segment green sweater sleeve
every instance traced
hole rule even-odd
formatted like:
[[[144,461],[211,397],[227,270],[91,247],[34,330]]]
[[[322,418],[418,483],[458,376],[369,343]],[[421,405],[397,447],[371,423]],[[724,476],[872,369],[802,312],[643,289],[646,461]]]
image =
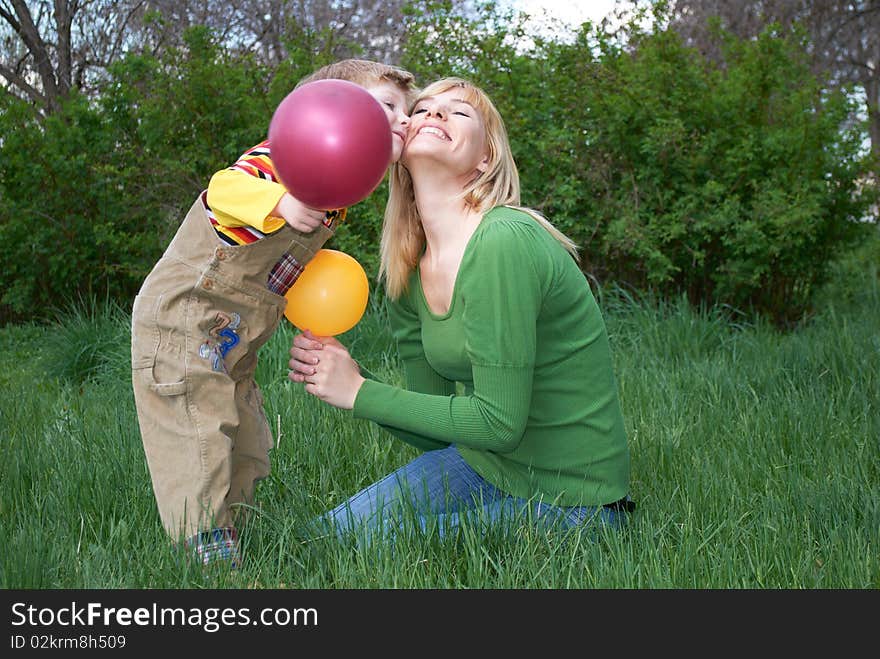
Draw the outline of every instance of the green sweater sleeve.
[[[400,302],[388,302],[389,316],[393,333],[403,365],[406,385],[408,390],[424,393],[444,396],[452,394],[455,389],[455,383],[439,375],[426,360],[421,342],[418,317],[404,298]],[[449,441],[440,441],[384,423],[378,422],[380,426],[396,437],[420,450],[426,451],[444,448],[448,445]],[[362,374],[371,382],[381,384],[376,378],[362,369]]]
[[[508,452],[517,448],[528,420],[536,346],[536,321],[540,308],[549,262],[539,240],[535,240],[531,223],[496,220],[474,233],[460,267],[455,295],[461,298],[454,303],[464,304],[463,318],[466,354],[472,366],[473,390],[467,395],[440,395],[406,390],[371,381],[364,382],[355,401],[354,414],[434,440],[496,452]],[[416,358],[415,343],[406,347],[413,350],[408,359]]]

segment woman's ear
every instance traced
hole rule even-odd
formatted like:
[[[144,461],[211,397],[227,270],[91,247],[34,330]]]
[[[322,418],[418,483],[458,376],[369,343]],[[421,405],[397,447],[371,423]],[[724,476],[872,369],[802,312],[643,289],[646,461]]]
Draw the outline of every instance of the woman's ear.
[[[489,156],[487,153],[478,165],[476,169],[483,174],[488,169],[489,165]]]

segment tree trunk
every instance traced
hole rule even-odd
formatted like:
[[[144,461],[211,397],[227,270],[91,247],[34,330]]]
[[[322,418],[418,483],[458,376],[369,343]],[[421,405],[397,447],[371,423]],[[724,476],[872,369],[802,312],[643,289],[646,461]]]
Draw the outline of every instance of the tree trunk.
[[[865,82],[865,88],[867,100],[867,108],[871,151],[874,163],[880,164],[880,80],[875,78]]]
[[[55,45],[57,52],[57,58],[53,57],[53,49],[40,34],[26,0],[11,0],[12,12],[9,11],[8,5],[0,5],[0,16],[20,38],[32,59],[34,68],[39,78],[41,90],[27,81],[27,72],[21,73],[6,66],[0,66],[0,74],[14,87],[47,112],[54,112],[59,108],[62,98],[69,93],[71,76],[71,26],[73,15],[79,6],[76,1],[54,0],[54,12],[58,41]]]

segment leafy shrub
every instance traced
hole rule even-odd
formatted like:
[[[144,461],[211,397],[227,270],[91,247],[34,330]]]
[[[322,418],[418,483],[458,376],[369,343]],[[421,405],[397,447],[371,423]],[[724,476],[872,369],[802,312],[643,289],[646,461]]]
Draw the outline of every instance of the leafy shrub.
[[[567,146],[568,157],[542,158],[558,167],[557,175],[530,179],[550,214],[587,248],[587,267],[601,278],[621,281],[639,289],[652,288],[665,295],[685,293],[693,303],[722,303],[764,314],[780,325],[796,320],[809,310],[814,292],[826,278],[831,261],[858,241],[865,226],[858,224],[872,198],[859,192],[861,127],[847,122],[855,109],[844,93],[823,91],[807,66],[802,45],[792,36],[778,34],[771,25],[756,41],[741,41],[722,34],[725,61],[713,64],[682,44],[675,32],[634,33],[625,48],[588,26],[573,45],[554,45],[552,52],[557,68],[558,127],[547,132],[552,151],[560,155]]]
[[[467,77],[487,90],[504,116],[521,176],[523,204],[539,209],[583,247],[583,270],[602,285],[613,283],[677,300],[682,294],[694,305],[722,304],[764,315],[783,326],[808,314],[830,267],[852,249],[873,226],[859,222],[877,195],[876,188],[856,184],[867,167],[860,155],[864,132],[845,93],[824,91],[807,67],[801,38],[772,26],[754,41],[742,41],[718,31],[722,60],[708,61],[657,22],[650,32],[630,25],[622,40],[602,27],[585,23],[573,41],[527,34],[522,20],[488,1],[463,14],[446,1],[418,0],[411,5],[400,61],[423,85],[446,74]],[[0,239],[7,251],[0,277],[0,322],[46,317],[46,309],[80,297],[106,294],[128,308],[135,292],[172,237],[186,210],[214,173],[264,137],[274,108],[302,76],[329,61],[333,35],[291,31],[288,61],[275,69],[222,45],[202,26],[188,31],[184,47],[154,56],[132,53],[113,67],[101,95],[89,100],[74,92],[61,111],[46,118],[0,89]],[[378,246],[386,190],[384,182],[374,195],[355,207],[328,246],[345,251],[361,262],[372,279],[378,271]]]

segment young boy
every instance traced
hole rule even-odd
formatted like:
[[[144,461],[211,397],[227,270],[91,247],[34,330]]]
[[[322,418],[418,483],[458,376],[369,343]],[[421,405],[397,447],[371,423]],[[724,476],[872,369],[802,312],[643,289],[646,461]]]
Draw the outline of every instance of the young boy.
[[[236,527],[241,510],[251,503],[257,481],[268,476],[272,437],[255,377],[258,350],[276,330],[286,305],[284,294],[345,217],[346,209],[328,211],[309,208],[290,195],[276,177],[267,140],[245,152],[234,165],[216,173],[190,209],[171,243],[142,285],[132,309],[132,379],[140,429],[161,520],[171,539],[196,552],[204,563],[223,558],[236,567],[240,561]],[[415,88],[413,75],[399,68],[364,60],[345,60],[323,67],[299,82],[297,87],[317,79],[343,79],[359,84],[372,94],[385,110],[392,132],[392,161],[399,159],[408,122],[407,109]]]

